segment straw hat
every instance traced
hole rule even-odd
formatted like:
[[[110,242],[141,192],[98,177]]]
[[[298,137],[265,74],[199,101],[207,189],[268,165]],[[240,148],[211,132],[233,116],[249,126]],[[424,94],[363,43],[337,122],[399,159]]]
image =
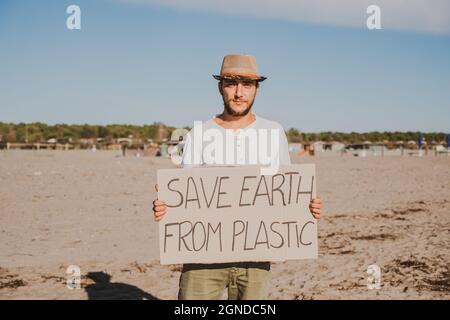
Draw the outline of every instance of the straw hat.
[[[254,80],[261,82],[265,80],[267,77],[260,76],[257,69],[256,58],[250,55],[234,54],[229,54],[224,57],[222,65],[220,72],[220,75],[212,75],[216,80],[231,79]]]

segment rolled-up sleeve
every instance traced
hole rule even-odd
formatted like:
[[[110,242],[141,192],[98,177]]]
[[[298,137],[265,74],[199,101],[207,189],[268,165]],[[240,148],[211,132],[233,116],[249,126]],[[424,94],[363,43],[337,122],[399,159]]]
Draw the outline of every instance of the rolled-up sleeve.
[[[200,145],[195,145],[193,137],[194,133],[194,129],[192,129],[186,134],[185,139],[185,143],[183,151],[181,166],[184,168],[190,168],[195,167],[201,165],[202,161],[201,162],[202,156],[202,146]]]

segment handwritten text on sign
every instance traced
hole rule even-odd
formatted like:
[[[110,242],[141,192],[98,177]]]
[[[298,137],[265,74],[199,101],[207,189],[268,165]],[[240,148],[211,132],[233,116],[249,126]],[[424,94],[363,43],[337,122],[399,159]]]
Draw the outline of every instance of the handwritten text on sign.
[[[187,263],[212,263],[242,261],[275,261],[293,259],[317,258],[317,225],[309,210],[309,203],[316,193],[315,168],[313,164],[281,166],[276,175],[261,175],[259,166],[194,168],[190,169],[166,169],[158,170],[157,175],[159,189],[157,197],[167,203],[167,214],[159,223],[160,259],[162,264]]]

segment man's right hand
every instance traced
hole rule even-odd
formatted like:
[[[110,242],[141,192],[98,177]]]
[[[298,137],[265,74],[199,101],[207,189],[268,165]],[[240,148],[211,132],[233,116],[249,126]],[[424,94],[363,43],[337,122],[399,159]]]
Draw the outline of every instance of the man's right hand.
[[[166,213],[166,205],[164,201],[157,199],[156,198],[153,202],[153,209],[154,217],[155,221],[159,221],[163,218]]]
[[[164,201],[157,199],[156,198],[153,202],[153,208],[154,218],[156,222],[160,221],[164,216],[166,213],[166,209],[167,207]],[[156,184],[155,187],[156,191],[158,191],[158,184]]]

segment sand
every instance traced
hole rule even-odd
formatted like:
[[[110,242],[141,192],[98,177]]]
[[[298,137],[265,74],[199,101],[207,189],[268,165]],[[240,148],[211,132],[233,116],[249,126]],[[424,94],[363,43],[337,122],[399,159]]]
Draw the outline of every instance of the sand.
[[[0,155],[0,299],[176,299],[180,272],[175,266],[159,266],[157,224],[153,221],[151,203],[155,196],[156,169],[173,167],[170,160],[153,157],[122,157],[119,151],[41,151],[1,150]],[[272,278],[269,299],[450,299],[450,155],[416,157],[406,156],[365,157],[343,156],[329,152],[312,157],[291,157],[294,163],[315,163],[317,167],[318,191],[324,202],[323,217],[319,223],[319,258],[315,260],[288,261],[272,264]],[[66,270],[69,265],[79,265],[82,274],[81,289],[69,290],[66,284]],[[381,269],[381,288],[371,290],[367,288],[367,267],[376,263]]]

